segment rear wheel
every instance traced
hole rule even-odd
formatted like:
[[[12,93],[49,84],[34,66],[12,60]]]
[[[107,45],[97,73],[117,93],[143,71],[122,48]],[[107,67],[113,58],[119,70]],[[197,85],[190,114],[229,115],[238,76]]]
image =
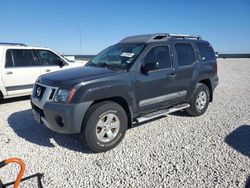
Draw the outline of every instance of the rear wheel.
[[[0,103],[2,103],[4,98],[2,92],[0,90]],[[1,187],[0,186],[0,188],[1,188]]]
[[[198,83],[191,97],[190,106],[190,107],[186,109],[186,111],[189,115],[194,116],[199,116],[203,114],[204,114],[207,109],[209,104],[210,94],[209,88],[204,84],[200,83]]]
[[[87,145],[92,151],[97,152],[103,152],[109,150],[113,148],[120,143],[126,132],[128,123],[127,116],[125,110],[118,104],[111,101],[105,101],[92,105],[86,114],[85,118],[84,118],[81,136]]]
[[[4,188],[3,184],[0,178],[0,188]]]
[[[3,99],[3,95],[0,89],[0,100]]]

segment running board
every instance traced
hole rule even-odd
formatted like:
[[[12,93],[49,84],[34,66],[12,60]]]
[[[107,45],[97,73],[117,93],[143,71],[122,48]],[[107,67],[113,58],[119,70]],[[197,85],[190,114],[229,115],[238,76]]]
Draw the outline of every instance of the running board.
[[[168,114],[174,112],[190,107],[191,106],[187,103],[183,103],[185,104],[180,104],[172,107],[168,109],[162,110],[161,110],[147,114],[146,114],[143,116],[136,118],[136,122],[139,123],[141,123],[155,118],[167,115]]]

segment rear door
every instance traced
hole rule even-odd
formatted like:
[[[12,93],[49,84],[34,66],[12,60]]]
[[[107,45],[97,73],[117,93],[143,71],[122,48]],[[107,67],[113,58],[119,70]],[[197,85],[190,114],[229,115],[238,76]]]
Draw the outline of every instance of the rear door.
[[[39,77],[41,73],[40,70],[40,66],[41,64],[35,58],[33,53],[31,49],[8,49],[6,50],[5,61],[5,66],[3,70],[2,69],[2,74],[4,85],[6,89],[7,95],[21,95],[30,94],[32,90],[33,85],[38,77]]]
[[[195,48],[191,42],[175,42],[173,43],[174,55],[174,60],[176,68],[175,91],[179,91],[185,93],[185,97],[184,95],[183,97],[178,99],[177,103],[181,102],[186,100],[186,98],[189,94],[192,81],[192,76],[195,70],[197,60],[195,52]]]

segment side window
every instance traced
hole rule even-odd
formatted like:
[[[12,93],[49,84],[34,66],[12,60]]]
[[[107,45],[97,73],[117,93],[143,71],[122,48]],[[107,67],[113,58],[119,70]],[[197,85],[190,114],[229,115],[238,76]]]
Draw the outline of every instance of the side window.
[[[37,51],[33,49],[32,51],[34,56],[35,61],[37,66],[43,66],[43,61],[42,63],[38,56]]]
[[[12,49],[12,51],[15,67],[23,67],[32,66],[36,66],[36,65],[32,51],[32,50],[15,49]]]
[[[14,67],[12,56],[12,53],[10,49],[8,49],[6,53],[6,57],[5,68],[9,68]]]
[[[44,65],[53,66],[59,66],[60,61],[61,63],[61,58],[55,54],[50,51],[46,50],[37,50],[39,56]]]
[[[189,43],[177,43],[176,42],[175,47],[177,54],[178,62],[179,66],[186,66],[190,65],[194,63],[196,59],[195,54],[193,50],[193,48],[191,44]]]
[[[171,60],[170,56],[169,47],[167,46],[155,46],[157,47],[153,47],[147,54],[144,59],[145,64],[156,63],[157,65],[157,69],[171,68]]]
[[[212,47],[209,43],[197,43],[198,48],[202,58],[202,60],[207,61],[215,60],[215,55],[214,51]]]

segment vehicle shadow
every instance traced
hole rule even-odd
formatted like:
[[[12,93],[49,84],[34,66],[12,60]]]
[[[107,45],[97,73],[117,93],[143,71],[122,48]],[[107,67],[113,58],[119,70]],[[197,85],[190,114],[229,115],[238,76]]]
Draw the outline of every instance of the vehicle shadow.
[[[42,146],[47,147],[56,147],[56,144],[57,145],[61,146],[70,150],[86,153],[92,153],[80,140],[79,135],[73,135],[59,134],[54,132],[50,130],[46,127],[40,124],[36,123],[36,122],[33,117],[32,111],[33,110],[30,109],[22,111],[16,112],[12,114],[8,117],[8,123],[9,125],[19,137],[23,138],[29,142]]]
[[[250,177],[249,175],[246,181],[245,188],[250,188]]]
[[[241,126],[232,132],[225,138],[225,142],[230,146],[239,152],[246,156],[250,158],[250,125],[243,125]]]
[[[23,97],[18,97],[6,99],[2,99],[0,100],[0,104],[10,103],[15,102],[17,102],[25,100],[29,100],[30,98],[30,96],[21,96]]]

